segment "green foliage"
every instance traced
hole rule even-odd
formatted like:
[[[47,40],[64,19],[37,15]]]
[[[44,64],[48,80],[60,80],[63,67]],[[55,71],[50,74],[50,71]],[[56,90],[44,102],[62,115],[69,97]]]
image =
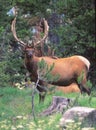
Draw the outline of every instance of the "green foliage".
[[[84,55],[86,53],[87,49],[92,48],[90,47],[95,48],[95,15],[94,2],[93,0],[91,1],[89,0],[85,2],[86,1],[80,0],[82,1],[70,0],[59,0],[55,2],[54,1],[55,11],[59,14],[64,14],[62,26],[61,25],[58,29],[57,27],[55,32],[59,35],[60,39],[60,44],[56,46],[56,52],[59,56],[59,52],[61,52],[60,56],[65,56],[69,55],[78,54]],[[61,49],[62,47],[64,48],[63,50]],[[95,59],[95,54],[93,56]],[[59,47],[59,50],[58,49]]]
[[[10,49],[7,48],[10,52],[5,52],[1,54],[2,58],[2,60],[0,62],[0,87],[10,86],[17,82],[22,82],[23,79],[24,81],[24,73],[23,75],[24,71],[22,69],[21,71],[21,66],[23,66],[23,62],[20,56],[20,52],[18,51],[10,51],[11,50],[12,48],[11,49],[9,48]]]
[[[32,0],[14,0],[16,5],[20,7],[21,9],[22,7],[23,12],[27,13],[25,12],[31,12],[32,14],[36,13],[40,13],[40,14],[46,11],[46,9],[50,1],[50,0],[45,1],[47,0],[34,0],[36,1]],[[26,5],[26,6],[25,7],[25,5]],[[42,9],[42,7],[43,7],[43,8]]]
[[[45,95],[46,93],[46,91],[49,92],[47,91],[51,92],[54,91],[52,90],[56,88],[54,87],[50,89],[48,88],[46,83],[46,86],[44,84],[41,86],[39,83],[40,80],[44,82],[45,81],[47,83],[55,82],[53,81],[55,81],[59,79],[59,75],[53,76],[51,73],[54,67],[54,63],[50,66],[48,66],[48,65],[43,58],[38,64],[38,68],[37,72],[38,76],[35,86],[34,88],[33,86],[32,99],[32,114],[35,121],[36,116],[35,118],[34,103],[35,105],[34,101],[34,97],[37,91],[35,90],[37,90],[37,86],[38,86],[42,88],[44,89],[42,90],[46,90],[44,93],[44,91],[42,92],[39,91],[38,93],[42,95]]]
[[[80,76],[78,78],[78,82],[79,84],[83,81],[84,77],[84,72],[82,72]]]
[[[10,75],[10,81],[14,83],[17,82],[22,82],[22,81],[24,78],[23,72],[25,71],[22,72],[21,68],[23,65],[23,61],[20,56],[20,52],[18,50],[12,53],[12,51],[7,58],[7,62],[6,73]]]
[[[54,63],[50,66],[48,66],[48,65],[43,58],[38,64],[38,71],[39,79],[43,80],[44,81],[49,82],[47,81],[51,82],[55,81],[59,79],[59,75],[56,75],[54,77],[51,73],[54,67]]]
[[[0,87],[4,87],[9,85],[8,84],[10,80],[10,76],[5,73],[6,65],[6,61],[2,62],[0,62]]]
[[[0,34],[4,31],[4,27],[2,25],[0,28]]]

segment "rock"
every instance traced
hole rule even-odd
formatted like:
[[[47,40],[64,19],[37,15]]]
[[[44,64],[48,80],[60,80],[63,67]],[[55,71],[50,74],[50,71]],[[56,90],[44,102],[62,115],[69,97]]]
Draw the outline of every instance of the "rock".
[[[76,123],[82,123],[78,125],[82,126],[81,125],[83,126],[81,127],[92,127],[96,126],[96,109],[95,108],[81,107],[74,107],[70,109],[69,109],[65,112],[63,116],[60,120],[60,126],[63,128],[67,127],[68,123],[70,124],[71,122],[71,124],[75,122]]]
[[[95,128],[89,127],[90,128],[86,127],[88,128],[82,128],[82,130],[96,130]]]

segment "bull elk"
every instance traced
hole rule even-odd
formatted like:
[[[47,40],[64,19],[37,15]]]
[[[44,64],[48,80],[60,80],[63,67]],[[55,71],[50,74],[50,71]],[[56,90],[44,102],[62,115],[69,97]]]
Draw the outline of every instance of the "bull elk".
[[[90,63],[86,58],[82,56],[76,55],[70,57],[64,58],[54,58],[47,56],[43,56],[41,57],[35,56],[35,50],[36,46],[46,39],[47,35],[48,35],[48,31],[49,27],[46,20],[44,19],[45,30],[43,38],[39,41],[38,41],[30,46],[18,38],[16,34],[15,23],[16,25],[16,16],[12,22],[11,29],[14,37],[16,41],[17,41],[21,44],[20,45],[24,47],[25,55],[25,65],[27,70],[29,71],[30,75],[30,79],[36,83],[36,82],[38,78],[38,64],[42,59],[46,62],[49,67],[53,64],[54,64],[54,67],[50,74],[54,75],[52,76],[59,75],[59,79],[57,81],[51,82],[50,81],[47,83],[51,83],[53,85],[63,86],[67,86],[73,83],[76,83],[80,89],[81,93],[84,91],[85,92],[89,95],[90,93],[90,91],[86,84],[87,82],[87,75],[89,70],[90,64]],[[42,95],[43,92],[47,92],[46,91],[43,86],[45,85],[45,82],[43,80],[39,80],[39,84],[38,84],[37,88],[40,93],[39,94],[39,101],[44,101],[44,99],[45,95]],[[82,75],[83,72],[83,76],[80,82],[78,82],[78,78]],[[43,87],[40,87],[41,86]]]

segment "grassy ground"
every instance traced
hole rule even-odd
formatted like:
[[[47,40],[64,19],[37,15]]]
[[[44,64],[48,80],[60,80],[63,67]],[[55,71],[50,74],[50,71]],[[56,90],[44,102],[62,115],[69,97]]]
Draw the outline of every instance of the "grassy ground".
[[[36,119],[34,122],[32,115],[32,107],[31,103],[32,95],[32,91],[29,87],[29,89],[23,89],[21,90],[17,88],[7,87],[5,88],[0,88],[0,130],[59,130],[59,121],[62,116],[60,113],[51,115],[52,116],[45,117],[41,117],[37,115],[50,105],[51,101],[53,95],[58,95],[70,98],[76,98],[77,96],[77,94],[68,94],[64,95],[63,93],[59,92],[53,93],[55,94],[47,95],[44,103],[40,104],[38,102],[38,94],[35,95],[35,107]],[[78,99],[78,105],[83,106],[91,107],[96,108],[96,97],[91,97],[93,98],[88,97],[87,95],[80,95]],[[91,102],[90,100],[91,99]]]

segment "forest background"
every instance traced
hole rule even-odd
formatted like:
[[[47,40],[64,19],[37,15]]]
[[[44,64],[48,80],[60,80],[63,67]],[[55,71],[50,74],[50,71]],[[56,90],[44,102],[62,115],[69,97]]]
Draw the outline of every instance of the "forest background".
[[[16,24],[18,37],[26,41],[32,37],[32,27],[36,20],[43,17],[48,21],[49,27],[49,40],[48,44],[50,45],[52,49],[55,49],[55,55],[59,57],[67,57],[71,55],[80,55],[84,56],[89,59],[90,63],[91,61],[91,66],[89,74],[89,79],[90,79],[92,83],[94,88],[96,88],[96,55],[95,34],[96,36],[95,27],[95,0],[79,0],[81,1],[73,0],[22,0],[0,0],[0,87],[12,86],[17,82],[22,82],[24,79],[26,71],[22,68],[23,62],[23,58],[22,52],[18,49],[19,47],[17,43],[14,39],[11,30],[11,24],[13,17],[11,16],[7,16],[8,12],[12,7],[17,6],[19,10],[18,17],[17,26]]]

